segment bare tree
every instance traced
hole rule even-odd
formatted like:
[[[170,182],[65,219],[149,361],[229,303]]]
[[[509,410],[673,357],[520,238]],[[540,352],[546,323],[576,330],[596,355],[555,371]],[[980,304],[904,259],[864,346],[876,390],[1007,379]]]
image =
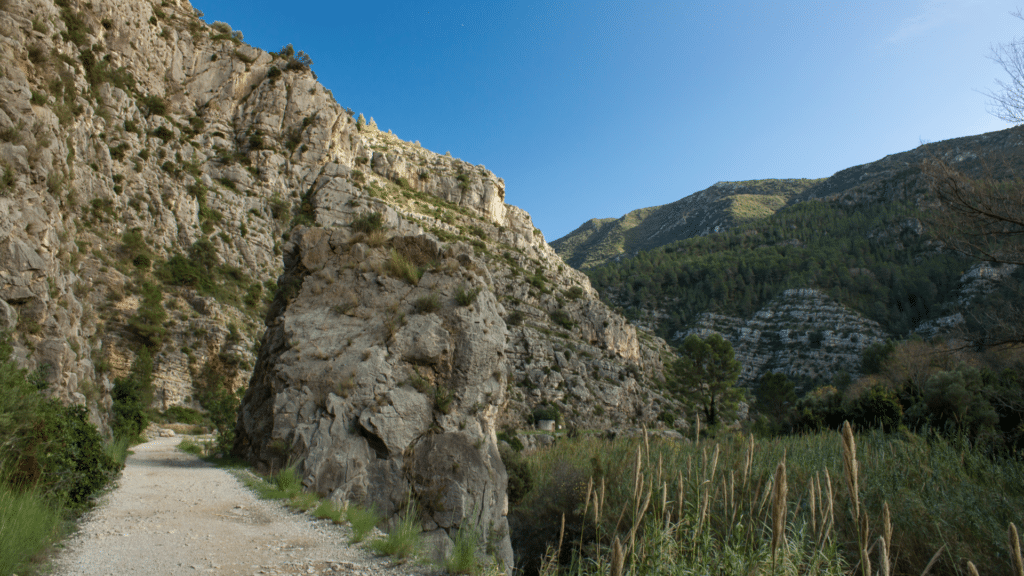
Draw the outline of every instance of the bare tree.
[[[1015,38],[1009,42],[996,45],[991,50],[990,59],[999,64],[1009,76],[1009,81],[997,79],[998,91],[991,91],[986,94],[990,97],[989,112],[1001,119],[1010,123],[1017,124],[1024,123],[1024,38]],[[1024,20],[1024,14],[1019,10],[1011,14],[1016,18]]]
[[[1024,265],[1024,181],[1017,177],[998,179],[988,169],[984,177],[970,178],[943,161],[932,159],[924,162],[922,168],[930,189],[941,206],[931,212],[931,227],[947,247],[970,257],[998,264]],[[963,311],[967,322],[965,338],[977,347],[1024,345],[1024,286],[1011,275],[999,282],[996,290],[987,297],[972,303],[969,309]]]

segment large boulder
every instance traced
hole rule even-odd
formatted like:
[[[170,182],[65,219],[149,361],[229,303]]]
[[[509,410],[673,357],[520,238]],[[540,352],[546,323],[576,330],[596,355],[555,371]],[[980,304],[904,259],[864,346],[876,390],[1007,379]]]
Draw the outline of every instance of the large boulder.
[[[439,546],[448,547],[458,530],[469,523],[497,547],[497,558],[509,568],[513,562],[507,522],[506,472],[497,450],[496,419],[505,397],[507,330],[495,298],[477,267],[464,267],[457,253],[445,250],[429,236],[392,236],[381,246],[368,246],[344,227],[298,230],[286,248],[286,274],[281,278],[282,291],[268,319],[268,331],[239,417],[237,451],[267,471],[297,462],[307,487],[324,496],[376,506],[393,525],[413,500],[424,528]],[[399,271],[399,258],[423,271],[420,278]],[[471,303],[460,305],[455,293],[478,292]]]

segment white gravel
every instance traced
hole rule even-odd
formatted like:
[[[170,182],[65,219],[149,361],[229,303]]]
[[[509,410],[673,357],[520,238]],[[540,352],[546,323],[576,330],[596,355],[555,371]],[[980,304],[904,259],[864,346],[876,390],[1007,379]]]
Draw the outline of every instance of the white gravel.
[[[279,502],[260,500],[230,473],[176,449],[181,437],[156,439],[134,447],[116,489],[102,498],[100,505],[83,518],[79,529],[53,563],[57,575],[162,575],[211,573],[227,575],[320,574],[345,574],[373,576],[438,573],[438,568],[407,563],[399,565],[348,543],[350,529],[285,509]]]

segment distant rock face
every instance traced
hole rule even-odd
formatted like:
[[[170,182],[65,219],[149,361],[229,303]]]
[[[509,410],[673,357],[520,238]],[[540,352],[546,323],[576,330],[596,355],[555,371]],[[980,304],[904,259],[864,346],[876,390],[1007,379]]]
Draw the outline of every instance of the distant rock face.
[[[737,359],[744,367],[739,379],[741,385],[756,388],[760,374],[778,372],[798,381],[830,380],[841,370],[855,378],[859,376],[863,351],[874,342],[884,341],[886,334],[878,324],[839,304],[816,289],[789,289],[747,320],[711,313],[702,314],[694,328],[676,336],[682,339],[694,332],[702,337],[712,332],[720,333],[733,345]]]

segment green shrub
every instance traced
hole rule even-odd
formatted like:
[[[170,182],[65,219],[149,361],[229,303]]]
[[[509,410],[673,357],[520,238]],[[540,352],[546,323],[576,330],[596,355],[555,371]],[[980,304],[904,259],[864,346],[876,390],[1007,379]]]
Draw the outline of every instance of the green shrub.
[[[440,309],[441,305],[439,296],[435,293],[431,292],[430,294],[421,297],[413,302],[413,307],[417,314],[426,314],[434,312]]]
[[[139,350],[128,376],[115,379],[114,387],[111,393],[113,401],[113,417],[112,428],[115,438],[135,439],[139,437],[150,422],[145,409],[152,400],[153,364],[149,349],[144,347]]]
[[[147,282],[143,284],[141,291],[143,298],[142,302],[136,313],[128,321],[129,330],[138,337],[140,341],[145,347],[155,350],[161,346],[168,330],[163,325],[167,315],[162,303],[163,296],[158,286]]]
[[[357,232],[368,233],[378,230],[382,230],[384,227],[383,215],[378,212],[373,212],[357,217],[354,219],[351,226],[353,230]]]
[[[204,417],[202,413],[192,408],[181,406],[171,406],[164,412],[164,416],[170,421],[180,423],[197,425],[203,423]]]
[[[510,314],[506,320],[508,325],[517,326],[522,324],[525,319],[525,315],[522,311],[518,310],[513,310]]]
[[[174,137],[174,132],[165,126],[159,126],[152,132],[153,136],[157,137],[166,142],[172,140]]]
[[[140,96],[137,100],[138,105],[147,116],[152,115],[165,115],[167,111],[166,102],[160,96],[154,95],[146,95],[144,96]]]
[[[549,316],[552,321],[566,330],[571,330],[575,325],[571,317],[563,310],[555,310],[549,313]]]
[[[202,457],[205,453],[204,447],[191,439],[186,438],[180,441],[177,447],[181,451],[198,456]]]
[[[383,519],[372,504],[368,507],[365,507],[350,503],[345,513],[345,517],[352,527],[353,532],[350,542],[355,543],[361,542]]]
[[[460,306],[468,306],[474,302],[482,289],[481,287],[468,288],[464,283],[455,290],[455,297],[456,303]]]

